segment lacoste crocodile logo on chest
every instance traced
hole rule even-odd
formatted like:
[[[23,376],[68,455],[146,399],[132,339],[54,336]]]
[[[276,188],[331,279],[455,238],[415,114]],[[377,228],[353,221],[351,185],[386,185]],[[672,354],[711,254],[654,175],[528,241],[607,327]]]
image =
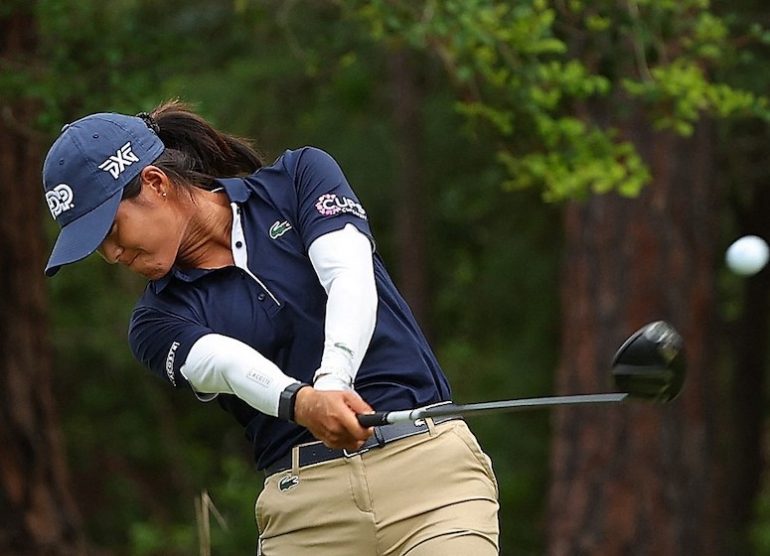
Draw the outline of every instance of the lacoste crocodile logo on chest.
[[[277,221],[270,227],[269,231],[269,235],[271,239],[277,239],[283,235],[292,228],[291,224],[285,220],[283,221]]]

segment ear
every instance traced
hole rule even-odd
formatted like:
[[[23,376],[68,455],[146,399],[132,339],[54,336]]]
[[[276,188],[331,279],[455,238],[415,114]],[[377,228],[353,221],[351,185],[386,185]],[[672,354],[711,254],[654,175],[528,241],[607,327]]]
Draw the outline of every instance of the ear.
[[[141,171],[142,186],[142,192],[157,196],[159,198],[166,198],[171,189],[170,181],[168,177],[162,170],[153,165],[149,165]]]

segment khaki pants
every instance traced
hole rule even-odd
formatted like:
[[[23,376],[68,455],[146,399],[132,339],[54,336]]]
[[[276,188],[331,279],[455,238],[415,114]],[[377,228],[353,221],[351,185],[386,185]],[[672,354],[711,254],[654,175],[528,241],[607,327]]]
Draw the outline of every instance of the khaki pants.
[[[497,485],[489,460],[464,422],[456,419],[435,426],[428,419],[430,432],[400,440],[356,456],[285,471],[268,477],[256,505],[256,516],[259,529],[261,554],[269,556],[485,556],[498,554]]]

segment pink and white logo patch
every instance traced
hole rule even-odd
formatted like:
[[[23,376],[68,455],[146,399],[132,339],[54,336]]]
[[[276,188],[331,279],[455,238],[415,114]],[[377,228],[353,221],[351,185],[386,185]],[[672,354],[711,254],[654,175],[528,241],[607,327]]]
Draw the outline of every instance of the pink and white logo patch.
[[[322,216],[333,216],[344,213],[349,213],[365,220],[367,219],[366,213],[361,204],[347,197],[341,197],[333,193],[321,195],[314,206]]]

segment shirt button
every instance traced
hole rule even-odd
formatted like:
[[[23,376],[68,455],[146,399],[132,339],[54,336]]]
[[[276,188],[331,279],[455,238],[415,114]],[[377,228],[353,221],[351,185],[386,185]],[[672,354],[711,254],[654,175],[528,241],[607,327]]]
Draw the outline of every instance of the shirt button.
[[[240,241],[236,241],[235,245],[237,249],[238,248],[242,248],[243,244],[244,243]]]
[[[265,293],[261,292],[263,293],[259,293],[257,297],[260,302],[265,300],[266,296]]]

